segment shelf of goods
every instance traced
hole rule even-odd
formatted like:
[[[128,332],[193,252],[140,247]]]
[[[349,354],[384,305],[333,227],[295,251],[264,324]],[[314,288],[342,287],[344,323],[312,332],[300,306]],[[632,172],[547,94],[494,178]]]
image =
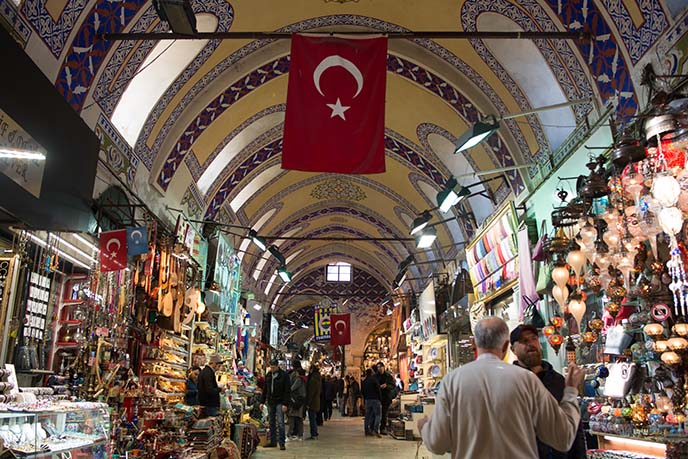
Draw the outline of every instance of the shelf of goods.
[[[475,295],[475,301],[487,301],[514,285],[518,278],[518,253],[516,239],[517,218],[513,203],[509,203],[501,208],[489,222],[485,224],[484,228],[466,248],[466,257],[469,269],[469,274]]]
[[[52,347],[53,351],[49,367],[54,372],[58,374],[65,374],[66,370],[74,363],[80,350],[87,341],[88,328],[90,324],[92,306],[89,299],[85,297],[85,292],[88,288],[88,277],[84,275],[71,275],[64,278],[60,291],[59,301],[57,302],[53,325],[54,329]]]
[[[141,378],[144,386],[149,386],[155,395],[164,399],[171,403],[183,402],[186,391],[186,372],[189,367],[189,349],[190,345],[188,337],[178,335],[164,331],[156,342],[144,346],[141,363]]]
[[[637,458],[666,458],[670,459],[688,457],[688,438],[684,435],[671,437],[655,436],[631,436],[591,431],[590,434],[596,436],[598,441],[598,449],[590,451],[589,458],[598,459]]]
[[[30,457],[53,458],[61,457],[103,459],[107,457],[106,445],[110,436],[110,417],[107,403],[90,403],[60,402],[53,404],[44,404],[35,411],[9,411],[9,406],[0,407],[0,441],[2,448],[0,456],[6,457],[5,453],[17,458]]]
[[[431,390],[436,386],[446,374],[447,370],[447,338],[440,337],[423,344],[423,359],[421,366],[423,373],[420,378],[423,382],[424,389]]]

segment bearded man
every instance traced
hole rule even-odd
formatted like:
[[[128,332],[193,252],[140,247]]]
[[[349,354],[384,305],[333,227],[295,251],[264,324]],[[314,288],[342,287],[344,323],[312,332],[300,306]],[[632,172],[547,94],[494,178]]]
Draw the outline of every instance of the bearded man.
[[[559,373],[554,370],[551,364],[542,359],[542,348],[539,340],[537,327],[529,325],[518,325],[510,334],[511,349],[518,359],[514,364],[535,373],[548,391],[560,402],[563,396],[565,387],[565,378]],[[586,457],[584,433],[580,423],[572,448],[567,452],[561,452],[543,443],[538,439],[537,443],[539,459],[578,459]]]

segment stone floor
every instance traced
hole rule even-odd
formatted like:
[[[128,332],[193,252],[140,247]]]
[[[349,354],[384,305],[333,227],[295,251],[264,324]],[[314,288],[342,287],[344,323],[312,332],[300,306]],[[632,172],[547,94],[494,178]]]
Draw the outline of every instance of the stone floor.
[[[421,446],[418,456],[416,456],[418,442],[396,440],[388,436],[381,438],[363,436],[363,417],[353,418],[336,416],[319,428],[319,440],[287,441],[285,451],[281,451],[277,448],[265,448],[259,447],[251,459],[268,459],[272,458],[287,459],[297,458],[338,459],[380,458],[399,459],[431,459],[432,455],[428,453],[426,449]],[[308,424],[306,423],[304,431],[308,432]]]

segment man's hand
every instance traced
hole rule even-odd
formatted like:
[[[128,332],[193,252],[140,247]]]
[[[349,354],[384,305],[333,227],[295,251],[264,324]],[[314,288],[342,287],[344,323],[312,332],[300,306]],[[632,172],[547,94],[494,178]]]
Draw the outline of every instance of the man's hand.
[[[381,389],[386,389],[387,385],[388,384],[383,384],[381,385],[380,386]]]
[[[282,412],[285,413],[288,411],[288,407],[286,405],[282,405]]]
[[[569,364],[567,373],[565,383],[567,387],[571,387],[576,389],[580,386],[583,381],[585,374],[583,370],[576,365],[572,363],[573,364]]]
[[[426,416],[417,421],[417,426],[419,431],[421,431],[423,426],[428,422],[429,422],[429,418],[430,417]]]

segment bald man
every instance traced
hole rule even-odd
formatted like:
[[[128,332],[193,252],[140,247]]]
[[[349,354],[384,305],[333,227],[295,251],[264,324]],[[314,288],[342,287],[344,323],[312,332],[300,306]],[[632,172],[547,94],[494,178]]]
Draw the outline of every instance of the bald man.
[[[532,372],[504,362],[510,343],[508,326],[501,318],[489,317],[478,322],[473,332],[478,354],[477,360],[452,371],[442,381],[432,416],[419,420],[418,425],[425,445],[432,453],[439,454],[451,453],[453,459],[472,458],[509,459],[538,458],[537,438],[558,450],[565,451],[569,449],[575,438],[580,416],[577,400],[578,388],[585,374],[575,365],[569,366],[564,393],[561,402],[557,402]]]

